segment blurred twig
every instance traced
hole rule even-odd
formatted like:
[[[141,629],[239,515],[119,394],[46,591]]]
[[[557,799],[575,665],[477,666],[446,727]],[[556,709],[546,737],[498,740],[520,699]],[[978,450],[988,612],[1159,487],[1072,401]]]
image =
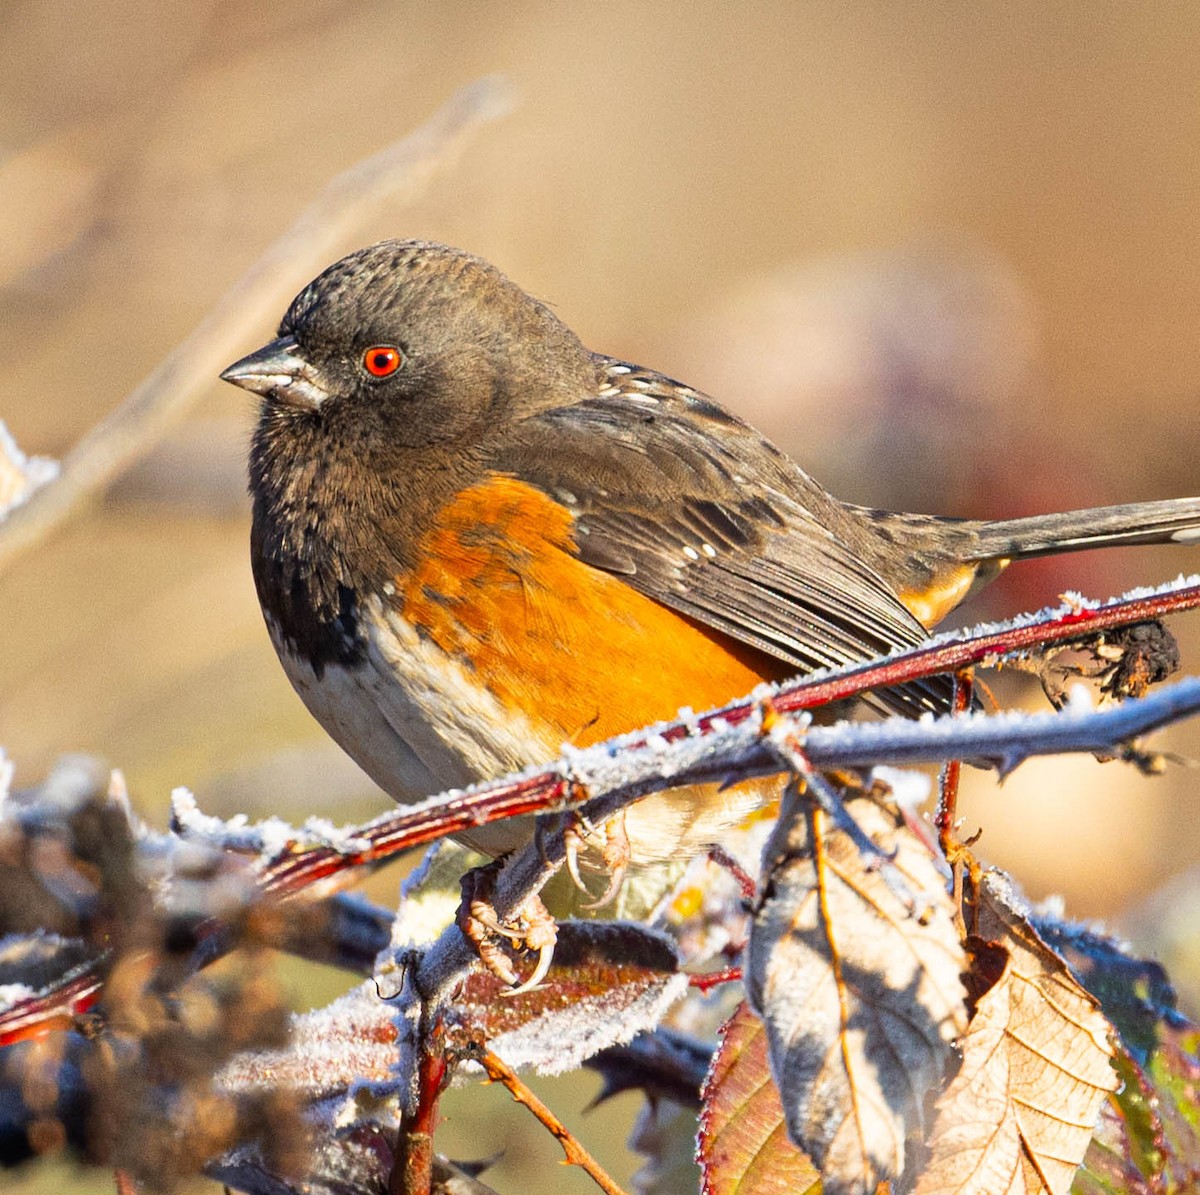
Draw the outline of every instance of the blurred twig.
[[[385,198],[415,193],[435,169],[447,163],[466,137],[508,109],[508,91],[498,79],[484,78],[457,92],[425,125],[335,177],[297,219],[219,301],[204,321],[131,392],[116,410],[87,433],[65,457],[59,477],[42,488],[0,524],[0,568],[10,564],[57,527],[150,448],[164,435],[237,352],[248,328],[273,316],[327,259],[351,229]]]

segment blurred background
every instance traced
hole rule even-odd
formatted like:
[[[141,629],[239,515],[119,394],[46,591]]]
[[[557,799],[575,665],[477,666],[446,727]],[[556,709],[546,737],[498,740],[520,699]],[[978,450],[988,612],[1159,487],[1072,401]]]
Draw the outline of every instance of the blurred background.
[[[502,4],[212,0],[4,0],[0,31],[0,415],[24,451],[60,457],[181,339],[332,175],[418,124],[465,81],[501,71],[519,102],[411,199],[390,202],[341,248],[395,235],[442,239],[482,254],[555,309],[595,348],[657,367],[713,394],[762,427],[839,496],[865,503],[964,515],[1004,515],[1200,492],[1200,71],[1200,9],[1193,4],[792,2],[580,5],[523,0]],[[267,640],[249,577],[243,467],[253,402],[216,379],[190,417],[94,507],[0,578],[0,739],[24,785],[39,780],[64,751],[94,752],[124,769],[137,807],[161,823],[170,788],[187,784],[209,812],[362,817],[385,803],[292,696]],[[1079,759],[1027,764],[1005,783],[969,776],[968,827],[984,826],[981,855],[1011,869],[1033,897],[1063,893],[1069,914],[1104,918],[1168,961],[1193,1012],[1200,1008],[1193,869],[1200,866],[1200,725],[1163,734],[1154,744],[1185,758],[1157,779]],[[967,622],[1036,607],[1073,588],[1100,597],[1200,569],[1200,551],[1134,549],[1024,566],[970,607]],[[1175,620],[1187,668],[1200,672],[1200,615]],[[1039,705],[1037,689],[1011,683],[1004,695]],[[257,347],[272,328],[249,323],[242,349]],[[494,1091],[472,1123],[507,1101]],[[464,1153],[491,1149],[473,1129]]]

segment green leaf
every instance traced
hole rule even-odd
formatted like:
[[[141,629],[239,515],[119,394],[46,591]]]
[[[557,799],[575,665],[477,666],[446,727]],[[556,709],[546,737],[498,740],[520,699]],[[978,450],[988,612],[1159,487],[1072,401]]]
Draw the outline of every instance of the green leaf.
[[[1139,1064],[1126,1050],[1119,1053],[1116,1065],[1125,1085],[1109,1103],[1072,1190],[1074,1195],[1184,1195],[1200,1190],[1200,1027],[1160,1025],[1158,1043],[1144,1064]]]

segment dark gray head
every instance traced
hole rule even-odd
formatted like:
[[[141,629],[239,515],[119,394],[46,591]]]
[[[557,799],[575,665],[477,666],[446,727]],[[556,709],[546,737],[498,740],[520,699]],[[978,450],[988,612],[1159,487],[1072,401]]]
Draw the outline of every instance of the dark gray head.
[[[530,297],[493,266],[461,250],[422,241],[386,241],[354,252],[325,270],[294,299],[280,325],[277,339],[223,371],[222,378],[264,396],[264,411],[344,424],[347,417],[365,416],[369,423],[385,422],[394,443],[415,447],[457,440],[487,428],[498,419],[519,419],[538,410],[579,401],[596,390],[596,366],[579,339],[543,304]]]

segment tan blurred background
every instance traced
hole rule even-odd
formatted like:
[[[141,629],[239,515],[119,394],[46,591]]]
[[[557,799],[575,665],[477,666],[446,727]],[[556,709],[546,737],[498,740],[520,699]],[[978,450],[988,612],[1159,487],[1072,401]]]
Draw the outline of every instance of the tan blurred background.
[[[212,0],[2,0],[0,37],[0,415],[25,451],[59,457],[182,338],[331,175],[420,122],[462,83],[498,70],[516,86],[519,109],[483,133],[412,202],[390,204],[343,247],[397,234],[444,239],[483,254],[557,309],[591,346],[656,366],[716,395],[765,428],[833,490],[853,500],[967,515],[1006,514],[1199,492],[1200,275],[1200,9],[1191,3],[730,3],[581,5],[520,0],[502,4]],[[210,810],[359,817],[383,802],[307,716],[285,682],[262,628],[247,565],[243,454],[253,413],[249,397],[215,381],[192,417],[96,507],[0,579],[0,740],[31,783],[65,750],[94,751],[124,768],[139,807],[160,820],[170,787],[186,783]],[[1075,759],[1026,766],[999,789],[989,777],[971,778],[970,822],[984,824],[983,855],[1011,868],[1034,896],[1061,891],[1075,914],[1129,918],[1154,891],[1200,862],[1200,779],[1181,765],[1156,780]],[[1130,550],[1023,568],[971,611],[978,618],[1040,605],[1068,587],[1099,596],[1200,568],[1200,551]],[[1200,616],[1175,621],[1191,671],[1200,671]],[[1161,736],[1163,747],[1200,757],[1200,726]],[[262,323],[245,329],[246,351],[271,331]],[[1163,929],[1164,917],[1140,918],[1145,940]]]

